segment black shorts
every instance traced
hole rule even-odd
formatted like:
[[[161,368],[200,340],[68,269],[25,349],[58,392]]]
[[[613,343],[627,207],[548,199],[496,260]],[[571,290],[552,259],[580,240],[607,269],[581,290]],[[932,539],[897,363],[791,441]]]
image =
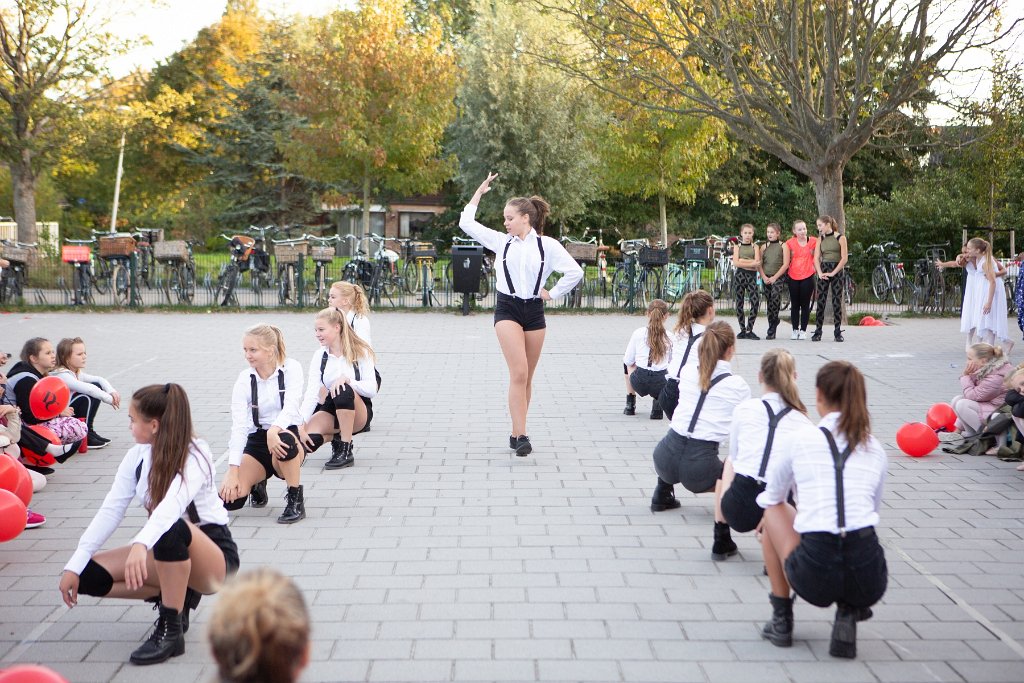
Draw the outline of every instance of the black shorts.
[[[629,376],[630,384],[638,396],[650,396],[657,399],[665,385],[667,378],[666,370],[655,371],[640,367],[637,367]]]
[[[226,576],[234,575],[238,570],[240,566],[240,561],[237,546],[232,537],[229,527],[225,525],[210,524],[206,524],[199,527],[221,550],[224,555],[226,567]]]
[[[713,490],[716,482],[721,478],[724,463],[718,458],[719,442],[700,440],[680,435],[673,429],[669,429],[666,435],[655,448],[653,456],[655,469],[660,479],[670,484],[680,483],[688,490],[694,493],[703,493]]]
[[[756,503],[756,498],[765,488],[765,483],[746,475],[737,474],[729,488],[723,494],[721,500],[721,511],[726,521],[732,529],[738,532],[748,532],[754,530],[760,523],[763,516],[763,509]]]
[[[373,407],[371,399],[360,395],[366,409],[367,417],[366,422],[362,429],[353,432],[353,435],[366,431],[370,426],[373,416]],[[334,419],[334,427],[337,431],[339,424],[333,407],[319,402],[314,410],[314,415],[318,412],[324,412],[332,415]]]
[[[260,429],[251,433],[248,437],[244,448],[243,453],[252,457],[263,466],[266,474],[266,478],[273,476],[278,476],[273,467],[273,456],[269,450],[267,443],[267,430]],[[287,429],[294,434],[298,440],[298,428],[295,426],[291,426]]]
[[[510,320],[520,325],[524,331],[533,331],[547,328],[544,313],[544,302],[541,298],[523,299],[498,292],[494,316],[494,323],[506,320]]]
[[[785,561],[785,572],[791,586],[800,597],[809,603],[821,607],[826,607],[834,603],[846,606],[864,608],[873,606],[884,595],[887,585],[887,568],[884,552],[872,527],[850,532],[844,537],[824,532],[801,533],[801,541]]]

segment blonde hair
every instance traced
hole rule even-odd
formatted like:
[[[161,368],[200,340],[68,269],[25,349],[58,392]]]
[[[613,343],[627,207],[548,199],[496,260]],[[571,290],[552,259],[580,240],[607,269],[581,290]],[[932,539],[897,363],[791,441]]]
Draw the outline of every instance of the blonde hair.
[[[316,315],[316,319],[326,320],[328,324],[338,326],[340,330],[339,340],[341,345],[341,355],[354,365],[363,355],[375,360],[374,350],[352,330],[344,316],[338,309],[326,308],[319,311]]]
[[[1002,348],[985,343],[976,343],[969,348],[982,365],[975,373],[975,379],[979,381],[1007,363]]]
[[[665,328],[664,323],[669,314],[669,305],[662,299],[653,299],[648,306],[647,311],[648,322],[647,329],[647,343],[650,349],[649,359],[651,364],[657,363],[668,357],[671,346],[671,341]]]
[[[781,348],[776,348],[767,352],[762,356],[760,368],[761,379],[764,384],[779,393],[785,404],[805,414],[807,410],[799,395],[796,383],[796,372],[795,359],[789,351]]]
[[[987,278],[994,277],[996,269],[995,262],[993,257],[990,243],[982,238],[976,237],[968,240],[967,245],[971,246],[981,252],[982,269]]]
[[[292,580],[272,568],[263,567],[242,574],[227,583],[213,608],[208,627],[208,637],[213,657],[218,667],[219,681],[226,683],[288,682],[297,680],[308,653],[310,633],[310,617],[303,595]]]
[[[286,357],[286,349],[282,331],[277,326],[263,323],[251,326],[245,330],[243,337],[252,337],[256,339],[262,348],[267,348],[273,350],[275,357],[275,365],[282,365]]]
[[[735,333],[731,326],[724,321],[715,321],[708,325],[703,335],[699,351],[699,385],[702,392],[710,389],[712,376],[718,362],[724,358],[729,349],[735,346]]]
[[[361,285],[344,281],[336,281],[331,285],[330,290],[335,292],[340,296],[351,298],[353,303],[353,311],[359,316],[367,317],[370,311],[368,300],[364,290]]]
[[[677,335],[684,331],[688,335],[692,336],[692,325],[694,321],[706,315],[708,311],[714,308],[714,298],[706,291],[701,289],[687,293],[682,300],[677,321],[674,331]]]
[[[1024,364],[1018,366],[1010,373],[1009,373],[1004,381],[1004,387],[1008,389],[1012,388],[1013,383],[1014,379],[1024,374]]]

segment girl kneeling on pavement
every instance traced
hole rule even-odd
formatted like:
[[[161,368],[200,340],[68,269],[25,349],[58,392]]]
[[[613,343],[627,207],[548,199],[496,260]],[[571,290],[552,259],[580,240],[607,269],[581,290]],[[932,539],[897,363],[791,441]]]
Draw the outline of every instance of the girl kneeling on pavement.
[[[195,438],[188,399],[183,387],[174,383],[144,387],[134,393],[129,410],[130,428],[137,445],[129,450],[117,469],[112,487],[79,542],[78,547],[64,569],[59,584],[60,595],[68,608],[77,605],[78,594],[155,601],[160,613],[151,637],[131,654],[130,662],[141,665],[155,664],[184,653],[189,610],[196,607],[202,594],[216,593],[239,566],[238,552],[228,527],[228,515],[216,490],[213,458],[205,441]],[[149,517],[129,545],[103,551],[99,550],[120,525],[131,502],[137,497]]]
[[[373,416],[372,399],[377,393],[374,364],[375,356],[371,347],[354,332],[341,313],[333,308],[325,308],[316,315],[314,328],[315,336],[321,347],[314,353],[310,363],[306,391],[299,413],[304,424],[299,427],[300,440],[310,451],[315,450],[327,437],[337,433],[340,438],[332,442],[332,455],[323,467],[327,469],[340,469],[354,465],[353,436],[369,428]]]
[[[659,397],[666,382],[666,370],[671,359],[672,343],[664,324],[669,314],[668,304],[660,299],[653,299],[649,305],[647,311],[648,324],[634,331],[629,340],[623,360],[627,391],[624,415],[635,415],[636,395],[653,397],[653,402],[650,419],[663,419],[663,412],[659,402]]]
[[[233,388],[231,407],[232,427],[228,448],[229,465],[219,490],[228,510],[240,509],[248,496],[253,507],[262,508],[268,503],[267,479],[275,475],[287,483],[286,507],[276,521],[283,524],[295,523],[305,518],[303,488],[300,482],[300,467],[305,455],[298,438],[299,408],[303,393],[303,379],[301,365],[293,359],[287,358],[282,332],[275,325],[260,324],[247,329],[242,340],[243,353],[250,367],[241,372]]]

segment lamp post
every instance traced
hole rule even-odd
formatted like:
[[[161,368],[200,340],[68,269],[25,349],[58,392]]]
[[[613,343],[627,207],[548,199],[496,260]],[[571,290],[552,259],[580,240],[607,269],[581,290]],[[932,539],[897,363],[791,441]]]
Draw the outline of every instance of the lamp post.
[[[123,167],[123,159],[126,136],[126,131],[122,130],[120,141],[113,202],[112,212],[111,216],[110,233],[117,233],[116,225],[118,210],[120,186],[122,177]]]

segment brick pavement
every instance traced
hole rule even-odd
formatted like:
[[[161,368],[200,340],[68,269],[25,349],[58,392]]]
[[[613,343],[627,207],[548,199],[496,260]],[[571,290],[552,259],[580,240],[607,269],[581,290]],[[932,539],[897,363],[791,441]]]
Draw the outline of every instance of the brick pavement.
[[[487,315],[383,312],[372,317],[384,380],[372,432],[356,439],[356,466],[341,473],[322,471],[323,451],[304,467],[308,519],[291,527],[276,525],[284,484],[272,482],[270,506],[232,515],[244,568],[270,562],[297,578],[313,614],[313,660],[304,681],[826,681],[1024,681],[1024,476],[994,458],[936,454],[923,459],[908,459],[894,448],[894,432],[903,421],[921,420],[929,404],[955,394],[963,350],[954,320],[906,320],[888,328],[851,328],[845,344],[778,341],[796,352],[805,400],[811,397],[814,372],[832,356],[855,360],[868,377],[875,434],[892,450],[881,532],[887,549],[891,587],[871,620],[860,625],[859,659],[838,662],[827,655],[831,613],[798,602],[794,647],[781,650],[758,638],[769,609],[759,550],[751,535],[737,535],[742,554],[721,564],[710,561],[711,497],[681,493],[682,509],[653,516],[647,508],[654,476],[649,455],[668,424],[646,419],[647,398],[634,418],[623,417],[620,357],[629,334],[641,317],[552,315],[535,391],[530,430],[537,451],[526,460],[509,457],[504,395],[505,371]],[[55,590],[59,572],[107,489],[112,471],[129,444],[126,415],[103,409],[98,430],[115,440],[110,448],[71,459],[32,503],[49,521],[0,547],[0,667],[16,662],[45,662],[75,681],[208,681],[215,677],[202,629],[215,598],[204,598],[187,639],[187,654],[157,667],[135,668],[125,662],[155,617],[148,605],[84,598],[75,610],[64,609]],[[28,336],[82,335],[89,343],[90,369],[111,379],[126,394],[148,382],[178,380],[190,391],[197,431],[222,453],[229,429],[226,400],[242,363],[238,344],[243,327],[265,318],[284,327],[291,355],[305,365],[314,348],[310,314],[46,314],[0,316],[0,348],[15,352]],[[741,340],[735,368],[755,385],[758,357],[771,343]],[[134,533],[128,528],[113,539],[122,543]]]

